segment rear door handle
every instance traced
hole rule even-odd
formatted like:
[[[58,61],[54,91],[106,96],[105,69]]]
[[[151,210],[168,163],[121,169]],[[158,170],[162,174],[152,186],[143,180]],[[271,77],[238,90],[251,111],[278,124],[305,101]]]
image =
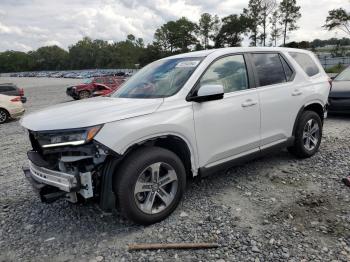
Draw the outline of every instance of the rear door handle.
[[[294,92],[292,92],[292,96],[298,96],[302,94],[302,91],[298,90],[294,90]]]
[[[250,99],[246,100],[243,104],[242,102],[242,107],[249,107],[253,106],[257,104],[257,102],[252,100],[253,99]]]

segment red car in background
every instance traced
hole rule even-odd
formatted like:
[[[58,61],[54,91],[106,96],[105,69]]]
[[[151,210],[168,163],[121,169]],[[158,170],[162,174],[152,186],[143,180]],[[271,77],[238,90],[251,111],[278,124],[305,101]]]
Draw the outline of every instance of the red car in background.
[[[121,84],[125,82],[126,78],[125,77],[109,76],[104,76],[102,77],[96,77],[91,79],[87,79],[84,83],[73,86],[67,88],[66,94],[76,100],[88,98],[93,96],[106,95],[114,91],[119,88]]]

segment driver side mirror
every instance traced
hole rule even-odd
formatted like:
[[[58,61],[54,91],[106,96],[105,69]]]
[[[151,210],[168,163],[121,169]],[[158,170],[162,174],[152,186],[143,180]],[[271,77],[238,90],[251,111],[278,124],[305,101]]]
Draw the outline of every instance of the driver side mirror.
[[[200,103],[202,102],[223,99],[224,95],[224,89],[222,85],[218,84],[207,84],[202,86],[201,86],[197,92],[197,95],[195,95],[189,98],[189,101],[192,101]]]

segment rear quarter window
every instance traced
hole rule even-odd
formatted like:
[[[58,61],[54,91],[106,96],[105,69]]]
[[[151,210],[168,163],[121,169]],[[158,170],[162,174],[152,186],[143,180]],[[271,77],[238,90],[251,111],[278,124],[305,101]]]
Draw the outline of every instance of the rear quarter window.
[[[295,52],[291,52],[289,53],[294,59],[301,67],[306,74],[311,77],[319,73],[320,72],[318,67],[312,58],[308,54]]]

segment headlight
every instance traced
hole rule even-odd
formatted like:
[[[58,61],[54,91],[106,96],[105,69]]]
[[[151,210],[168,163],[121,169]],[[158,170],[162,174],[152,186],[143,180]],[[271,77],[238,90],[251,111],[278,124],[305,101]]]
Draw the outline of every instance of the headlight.
[[[64,131],[55,131],[46,133],[38,133],[36,137],[39,143],[43,148],[47,148],[61,146],[72,146],[81,145],[90,142],[96,135],[102,127],[102,125],[98,125],[100,126],[95,126],[87,128],[79,129],[75,129]]]

